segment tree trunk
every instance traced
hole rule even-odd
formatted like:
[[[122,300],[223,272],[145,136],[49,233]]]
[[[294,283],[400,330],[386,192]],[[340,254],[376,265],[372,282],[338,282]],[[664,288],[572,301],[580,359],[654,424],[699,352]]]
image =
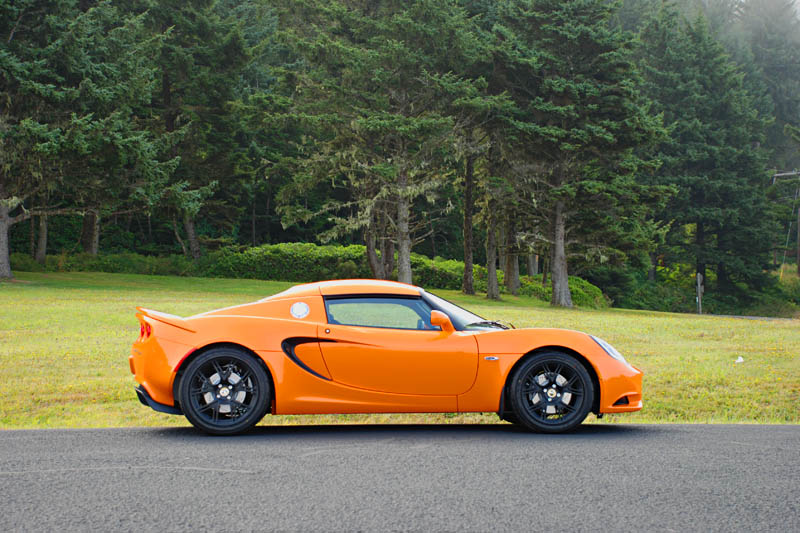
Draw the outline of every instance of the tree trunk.
[[[172,225],[175,237],[181,247],[183,255],[188,257],[187,249],[184,242],[179,233],[176,217],[173,215],[172,221]]]
[[[2,202],[6,199],[0,184],[0,279],[9,279],[13,278],[10,262],[9,239],[9,232],[11,225],[8,206]]]
[[[34,217],[30,217],[30,224],[29,231],[30,229],[29,241],[29,245],[31,257],[35,258],[36,254],[36,239],[35,222]]]
[[[46,261],[46,255],[48,235],[48,230],[47,215],[39,215],[39,228],[38,241],[34,259],[40,264],[44,265]]]
[[[730,289],[731,284],[727,270],[722,262],[718,262],[717,265],[717,289],[722,291],[726,291]]]
[[[517,254],[509,251],[506,258],[505,281],[506,287],[511,294],[515,296],[519,296],[520,283],[519,272],[519,258]]]
[[[395,246],[392,240],[388,237],[384,237],[381,240],[380,252],[381,250],[381,260],[383,272],[385,277],[382,279],[392,279],[393,272],[395,264]]]
[[[372,228],[367,228],[364,233],[364,237],[366,248],[367,261],[374,278],[377,279],[386,279],[383,267],[383,263],[377,253],[376,246],[376,237]]]
[[[651,263],[648,272],[648,281],[655,281],[655,277],[658,258],[656,251],[649,254]]]
[[[515,232],[510,218],[508,218],[505,232],[506,242],[506,260],[504,266],[505,277],[504,282],[507,289],[513,296],[518,296],[520,287],[519,272],[519,259],[515,239]]]
[[[437,256],[435,239],[435,229],[432,221],[431,220],[430,225],[431,229],[430,236],[431,241],[432,255],[434,258]]]
[[[256,245],[256,198],[254,193],[251,209],[251,226],[252,246],[255,247]]]
[[[499,267],[505,272],[507,257],[506,258],[507,251],[506,224],[506,219],[497,225],[497,238],[498,260]]]
[[[528,271],[528,275],[532,277],[533,276],[538,275],[538,255],[532,253],[527,256]]]
[[[172,109],[171,94],[171,80],[165,67],[162,71],[162,101],[164,108],[165,131],[169,132],[173,132],[175,129],[176,113],[174,109]]]
[[[412,273],[410,261],[411,246],[410,225],[410,207],[406,189],[407,190],[408,178],[402,171],[398,178],[399,192],[397,202],[397,235],[398,257],[398,281],[404,283],[412,284]]]
[[[800,204],[797,209],[797,240],[796,245],[797,243],[796,252],[797,272],[800,277]]]
[[[471,295],[475,295],[474,285],[473,262],[473,217],[474,201],[473,197],[474,179],[474,167],[475,155],[469,155],[466,160],[464,200],[463,238],[464,242],[464,272],[462,282],[462,293]]]
[[[196,260],[201,257],[201,251],[195,228],[195,223],[192,217],[187,214],[184,214],[184,226],[189,244],[189,248],[192,258]]]
[[[547,287],[550,264],[549,258],[543,255],[542,264],[543,262],[542,269],[542,287]]]
[[[99,249],[100,218],[98,210],[89,210],[84,216],[81,237],[81,244],[84,252],[97,256]]]
[[[493,206],[489,205],[489,211],[486,246],[487,264],[487,299],[500,300],[499,284],[497,277],[497,270],[496,266],[497,258],[497,236],[496,219],[493,210]]]
[[[570,290],[568,283],[568,274],[565,244],[566,230],[566,217],[564,211],[564,202],[560,200],[556,202],[553,218],[553,244],[551,250],[551,264],[552,292],[551,305],[563,307],[573,307]]]
[[[264,231],[266,235],[266,243],[271,243],[272,241],[271,237],[270,218],[270,196],[268,195],[266,200],[264,221],[262,231]]]

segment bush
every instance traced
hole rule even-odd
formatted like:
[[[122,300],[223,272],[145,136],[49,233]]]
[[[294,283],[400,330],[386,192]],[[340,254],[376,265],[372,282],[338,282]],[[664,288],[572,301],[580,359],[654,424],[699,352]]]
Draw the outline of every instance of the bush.
[[[29,254],[21,253],[10,253],[10,261],[12,270],[32,272],[41,272],[45,271],[45,267],[36,262]]]
[[[176,275],[180,276],[193,275],[198,275],[197,269],[192,261],[181,255],[174,255],[161,257],[140,255],[133,253],[108,254],[94,255],[84,253],[69,255],[63,253],[56,255],[49,255],[46,259],[46,270],[60,272],[74,272],[78,271],[162,275]],[[18,270],[26,270],[25,268],[21,268],[11,265]]]
[[[615,307],[655,310],[669,312],[691,312],[696,308],[695,293],[693,288],[667,281],[659,282],[645,280],[632,284],[629,291],[614,302]]]
[[[420,286],[443,289],[456,290],[460,290],[462,285],[464,268],[464,263],[456,260],[445,260],[438,257],[432,260],[430,258],[416,254],[412,254],[411,261],[412,270],[414,275],[414,283]]]
[[[361,245],[342,246],[338,245],[319,246],[309,243],[285,243],[249,248],[230,246],[211,252],[195,262],[182,255],[150,256],[128,253],[92,255],[88,254],[61,254],[48,256],[44,268],[25,254],[12,254],[12,269],[22,271],[55,271],[62,272],[85,271],[163,275],[218,277],[306,282],[328,279],[371,278],[372,274],[366,260],[365,247]],[[419,254],[412,254],[411,261],[415,284],[432,289],[461,290],[464,266],[461,261],[427,257]],[[586,307],[605,307],[608,303],[598,288],[582,279],[570,276],[569,283],[575,305]],[[551,287],[541,287],[541,275],[534,277],[522,276],[520,294],[546,301],[550,301]],[[488,272],[484,266],[475,265],[473,269],[476,292],[486,292]],[[498,281],[503,292],[503,271],[498,271]]]
[[[368,278],[373,276],[367,264],[364,246],[353,245],[347,246],[319,246],[309,243],[284,243],[243,249],[236,247],[227,247],[211,253],[201,260],[200,269],[203,276],[277,280],[307,282],[325,279],[348,278]]]
[[[609,302],[605,297],[600,289],[579,277],[573,276],[569,276],[568,282],[572,298],[573,304],[580,307],[599,308],[609,307]],[[545,288],[542,285],[542,274],[534,276],[521,276],[520,295],[530,296],[540,300],[550,302],[552,295],[552,286],[548,284]]]

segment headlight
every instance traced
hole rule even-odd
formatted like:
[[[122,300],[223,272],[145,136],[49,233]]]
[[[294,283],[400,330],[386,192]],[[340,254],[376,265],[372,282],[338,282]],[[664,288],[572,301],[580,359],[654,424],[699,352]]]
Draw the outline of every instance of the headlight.
[[[628,364],[624,357],[612,346],[604,340],[594,336],[590,335],[590,337],[602,347],[605,352],[615,359],[627,365]]]

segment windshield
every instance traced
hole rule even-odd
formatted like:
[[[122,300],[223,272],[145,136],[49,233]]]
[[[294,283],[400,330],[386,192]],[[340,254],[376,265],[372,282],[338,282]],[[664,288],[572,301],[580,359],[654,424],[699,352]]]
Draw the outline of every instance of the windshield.
[[[457,305],[431,293],[426,291],[422,291],[422,296],[433,308],[441,311],[449,316],[454,326],[458,330],[499,329],[505,329],[504,326],[487,320]]]

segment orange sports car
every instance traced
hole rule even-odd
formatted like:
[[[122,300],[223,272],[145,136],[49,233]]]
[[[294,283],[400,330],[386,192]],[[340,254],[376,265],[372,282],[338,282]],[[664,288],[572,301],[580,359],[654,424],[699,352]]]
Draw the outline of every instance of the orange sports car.
[[[338,280],[299,285],[257,302],[216,310],[186,318],[139,308],[140,336],[133,345],[129,363],[138,384],[136,391],[141,402],[160,412],[184,414],[195,427],[212,434],[235,434],[251,428],[268,412],[276,414],[455,412],[497,412],[501,418],[535,431],[551,433],[567,431],[579,425],[591,411],[598,415],[634,411],[642,408],[642,372],[627,363],[621,354],[605,341],[582,332],[557,329],[514,329],[503,323],[485,319],[416,286],[379,280]]]

